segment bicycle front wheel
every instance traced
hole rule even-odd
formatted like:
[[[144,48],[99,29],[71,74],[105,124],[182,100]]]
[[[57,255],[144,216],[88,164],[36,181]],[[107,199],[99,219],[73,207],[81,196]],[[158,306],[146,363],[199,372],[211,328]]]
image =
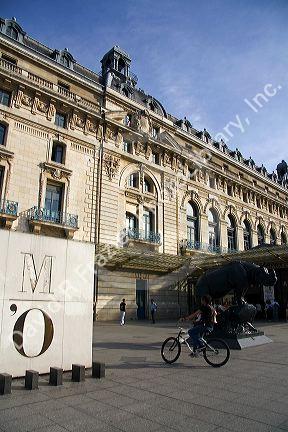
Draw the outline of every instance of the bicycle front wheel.
[[[227,344],[223,340],[219,339],[211,339],[207,341],[207,345],[203,352],[203,356],[206,362],[210,365],[214,367],[220,367],[226,364],[228,361],[230,357],[230,350]]]
[[[171,364],[177,361],[180,355],[181,351],[181,347],[180,343],[178,339],[173,337],[170,337],[165,340],[162,345],[161,350],[161,355],[163,359],[166,363]]]

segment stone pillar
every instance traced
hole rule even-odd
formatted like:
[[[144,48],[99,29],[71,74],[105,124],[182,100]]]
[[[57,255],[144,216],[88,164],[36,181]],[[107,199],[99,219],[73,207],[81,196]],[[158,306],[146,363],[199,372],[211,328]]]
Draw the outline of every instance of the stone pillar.
[[[239,251],[243,251],[244,249],[244,235],[243,228],[242,226],[238,226],[237,231],[237,246]]]
[[[258,245],[258,239],[257,230],[252,230],[251,228],[251,235],[252,245],[250,246],[254,247]]]
[[[227,223],[225,220],[221,220],[219,221],[220,227],[220,246],[223,248],[228,248],[228,244],[227,229]]]
[[[208,244],[209,243],[208,238],[208,216],[205,214],[204,214],[200,216],[200,242],[206,244]]]

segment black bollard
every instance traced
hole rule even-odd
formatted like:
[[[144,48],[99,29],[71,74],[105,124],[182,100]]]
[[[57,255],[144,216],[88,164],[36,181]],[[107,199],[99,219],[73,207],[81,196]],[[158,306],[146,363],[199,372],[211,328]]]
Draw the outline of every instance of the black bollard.
[[[11,394],[12,375],[10,375],[6,373],[1,373],[0,376],[0,395],[4,395]]]
[[[104,378],[105,376],[105,363],[95,362],[93,362],[92,365],[92,377],[95,378]]]
[[[50,367],[50,379],[49,381],[50,385],[57,386],[59,386],[63,384],[63,370],[62,368],[54,367]]]
[[[85,381],[85,366],[76,364],[73,364],[72,367],[72,381],[78,382]]]
[[[39,372],[32,370],[27,370],[25,376],[25,388],[29,390],[33,390],[38,389]]]

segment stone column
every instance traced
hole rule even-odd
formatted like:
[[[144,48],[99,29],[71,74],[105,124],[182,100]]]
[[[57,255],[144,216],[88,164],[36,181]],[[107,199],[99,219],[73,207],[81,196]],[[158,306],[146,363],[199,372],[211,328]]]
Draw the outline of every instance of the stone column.
[[[244,249],[244,234],[243,227],[239,226],[237,229],[237,246],[239,251],[243,251]]]
[[[220,246],[223,248],[228,248],[228,244],[227,227],[227,223],[225,220],[221,220],[219,221],[220,227]]]

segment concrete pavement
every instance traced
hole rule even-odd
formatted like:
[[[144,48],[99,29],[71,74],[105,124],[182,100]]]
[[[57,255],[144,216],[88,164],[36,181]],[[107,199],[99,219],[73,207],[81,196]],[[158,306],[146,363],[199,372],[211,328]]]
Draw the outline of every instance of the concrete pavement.
[[[239,351],[232,351],[231,359],[227,365],[219,369],[215,369],[207,365],[203,358],[192,359],[183,351],[177,363],[171,366],[163,364],[160,354],[160,347],[163,340],[170,335],[174,335],[177,331],[175,323],[159,323],[155,324],[130,322],[126,325],[96,323],[94,329],[93,355],[95,360],[105,361],[106,365],[106,378],[102,380],[87,378],[84,383],[74,383],[70,381],[71,375],[67,373],[62,387],[58,388],[48,386],[48,377],[41,377],[39,390],[29,392],[23,389],[23,380],[13,381],[13,395],[0,398],[0,430],[8,432],[29,431],[53,432],[76,431],[140,432],[148,430],[152,432],[187,431],[207,432],[212,431],[278,432],[288,430],[288,324],[265,325],[265,333],[273,339],[273,343]]]

